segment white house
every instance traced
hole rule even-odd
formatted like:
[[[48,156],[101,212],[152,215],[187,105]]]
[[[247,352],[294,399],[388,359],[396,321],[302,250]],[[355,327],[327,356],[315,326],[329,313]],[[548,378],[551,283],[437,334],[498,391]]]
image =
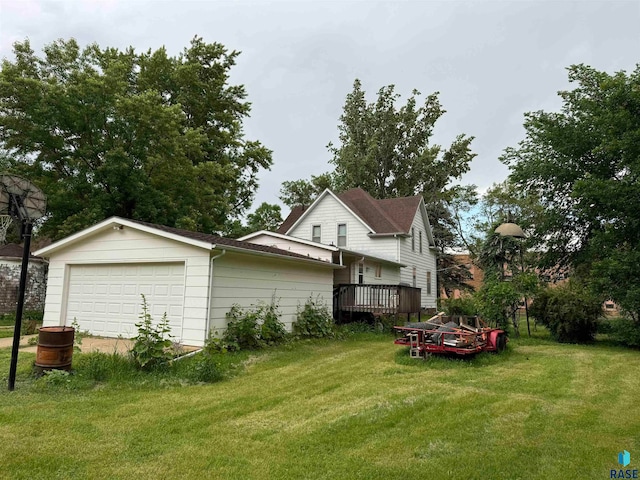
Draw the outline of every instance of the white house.
[[[330,254],[334,262],[348,267],[335,272],[334,284],[403,285],[420,288],[420,303],[423,308],[436,308],[437,291],[436,278],[436,249],[423,198],[419,196],[377,200],[361,189],[357,188],[338,194],[326,189],[308,208],[295,207],[276,233],[259,232],[243,237],[245,241],[274,246],[317,258],[328,259]]]
[[[246,308],[261,301],[269,303],[274,296],[278,301],[283,323],[290,329],[298,308],[311,296],[322,298],[331,305],[334,270],[343,268],[328,261],[282,249],[116,217],[113,217],[33,253],[49,259],[49,272],[43,326],[70,325],[75,318],[82,330],[87,330],[93,334],[111,337],[123,336],[129,338],[137,334],[135,323],[139,321],[142,293],[146,297],[154,320],[159,320],[166,311],[175,338],[183,344],[201,346],[211,330],[223,330],[226,326],[226,314],[234,303]]]

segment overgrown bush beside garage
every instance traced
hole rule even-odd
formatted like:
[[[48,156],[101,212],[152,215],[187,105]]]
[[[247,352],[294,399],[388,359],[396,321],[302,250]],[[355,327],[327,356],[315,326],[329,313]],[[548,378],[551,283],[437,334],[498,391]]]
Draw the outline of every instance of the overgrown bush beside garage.
[[[253,350],[262,348],[266,346],[279,344],[287,340],[288,336],[284,325],[280,320],[281,315],[277,301],[274,296],[269,304],[263,303],[247,308],[243,308],[235,303],[226,315],[227,327],[222,337],[221,348],[231,351],[248,349]]]
[[[334,321],[330,311],[325,302],[321,301],[320,297],[313,298],[311,295],[307,300],[304,306],[299,306],[296,319],[292,326],[293,333],[296,337],[311,338],[333,337],[335,333],[334,330]]]

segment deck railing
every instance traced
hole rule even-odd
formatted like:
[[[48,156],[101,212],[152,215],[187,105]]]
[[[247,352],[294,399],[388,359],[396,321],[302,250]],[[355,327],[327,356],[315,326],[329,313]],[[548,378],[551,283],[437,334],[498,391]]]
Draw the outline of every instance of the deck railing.
[[[340,284],[334,288],[334,311],[337,315],[341,312],[366,312],[376,314],[416,313],[420,311],[421,305],[421,289],[402,285]]]

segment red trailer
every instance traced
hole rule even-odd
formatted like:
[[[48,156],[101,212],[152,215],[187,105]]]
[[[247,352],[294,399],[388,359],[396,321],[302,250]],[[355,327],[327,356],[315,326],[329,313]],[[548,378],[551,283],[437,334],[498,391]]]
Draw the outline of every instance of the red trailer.
[[[395,344],[406,346],[410,347],[410,357],[415,358],[425,358],[432,354],[452,354],[464,356],[486,351],[499,353],[505,349],[508,340],[505,332],[500,329],[488,327],[484,321],[477,317],[457,316],[448,317],[441,313],[424,322],[410,323],[403,326],[395,326],[396,337]]]

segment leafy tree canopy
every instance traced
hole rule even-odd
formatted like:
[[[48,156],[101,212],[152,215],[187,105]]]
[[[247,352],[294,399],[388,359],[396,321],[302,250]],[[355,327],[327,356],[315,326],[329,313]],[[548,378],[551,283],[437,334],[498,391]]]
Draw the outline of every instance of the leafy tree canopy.
[[[309,206],[315,199],[318,195],[328,188],[334,191],[338,191],[335,183],[333,173],[327,173],[317,176],[312,175],[310,180],[301,179],[293,181],[287,181],[283,182],[280,192],[280,199],[283,203],[291,208],[295,206]]]
[[[507,149],[502,159],[511,169],[510,180],[524,192],[539,197],[544,210],[534,227],[534,234],[540,248],[546,252],[545,265],[570,265],[593,274],[598,292],[617,302],[637,319],[640,311],[640,199],[640,65],[631,73],[619,72],[611,75],[584,65],[575,65],[568,69],[570,81],[577,85],[573,90],[559,92],[564,104],[560,112],[532,112],[525,115],[526,138],[515,148]]]
[[[238,218],[228,225],[225,235],[231,238],[238,238],[246,235],[250,233],[262,230],[275,231],[283,221],[281,209],[279,205],[264,202],[247,216],[246,223],[244,223]]]
[[[14,158],[10,169],[32,180],[47,194],[49,214],[40,232],[56,239],[114,215],[207,232],[223,231],[250,206],[257,184],[257,171],[271,166],[271,152],[259,143],[244,139],[242,121],[250,112],[244,87],[228,85],[229,73],[239,53],[216,43],[208,44],[196,36],[180,55],[170,57],[164,48],[137,54],[131,47],[123,51],[91,45],[82,50],[75,40],[60,40],[46,46],[42,56],[36,56],[28,40],[14,44],[14,60],[3,60],[0,75],[0,147]]]
[[[282,216],[281,208],[279,205],[263,202],[254,212],[248,215],[247,220],[247,225],[251,232],[262,230],[275,231],[283,221]]]

